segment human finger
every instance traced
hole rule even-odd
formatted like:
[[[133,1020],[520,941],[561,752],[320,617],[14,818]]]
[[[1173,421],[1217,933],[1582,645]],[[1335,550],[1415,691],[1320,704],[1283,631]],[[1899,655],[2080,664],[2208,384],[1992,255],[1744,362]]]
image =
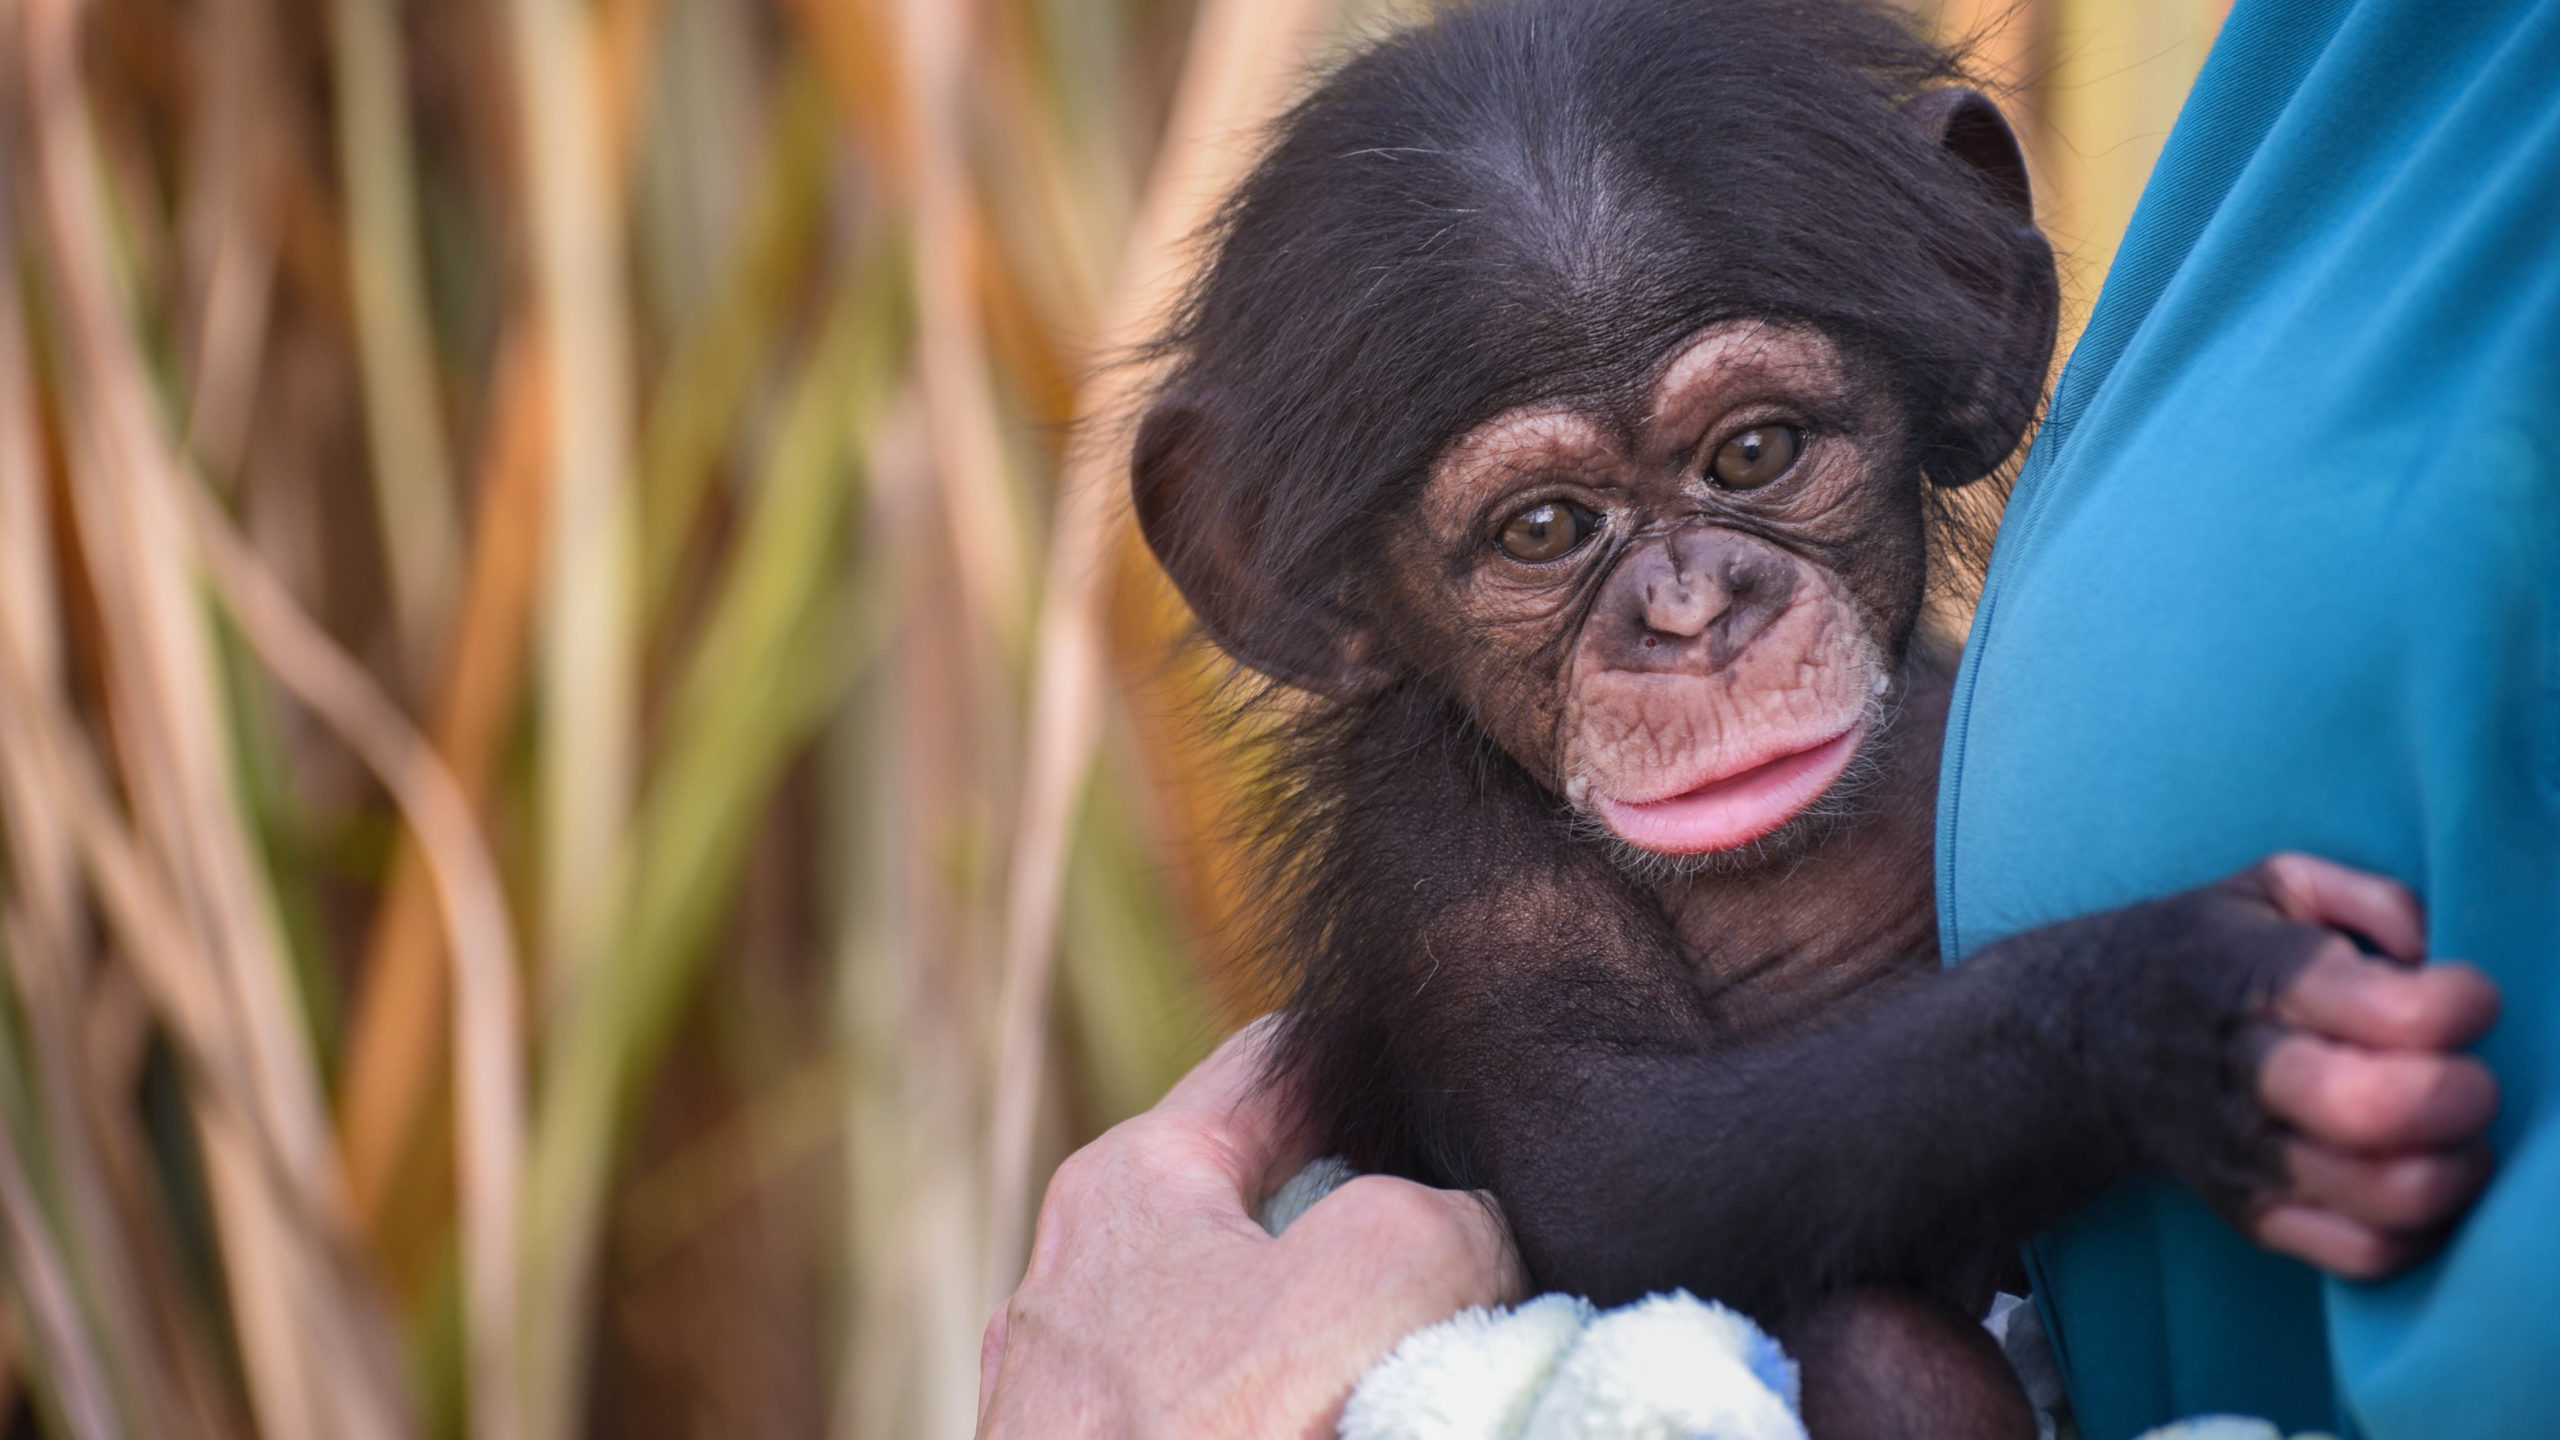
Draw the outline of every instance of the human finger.
[[[2413,893],[2393,879],[2306,854],[2288,851],[2270,857],[2257,868],[2271,902],[2290,919],[2354,932],[2396,959],[2413,963],[2424,956],[2424,910]]]
[[[2483,1143],[2393,1155],[2362,1155],[2295,1138],[2286,1145],[2287,1172],[2296,1196],[2355,1222],[2385,1230],[2414,1231],[2430,1229],[2458,1217],[2477,1196],[2495,1167],[2491,1150]]]
[[[1156,1115],[1225,1114],[1253,1093],[1264,1070],[1281,1016],[1277,1012],[1260,1017],[1237,1030],[1172,1086],[1149,1112]]]
[[[2277,997],[2272,1012],[2278,1021],[2332,1039],[2375,1048],[2449,1050],[2471,1043],[2489,1030],[2498,1016],[2501,998],[2497,985],[2473,965],[2445,961],[2413,970],[2374,961],[2358,954],[2342,938],[2322,949]]]
[[[1355,1374],[1411,1330],[1437,1322],[1468,1307],[1515,1303],[1528,1294],[1526,1273],[1498,1207],[1477,1193],[1440,1190],[1395,1178],[1375,1175],[1355,1178],[1322,1199],[1279,1237],[1281,1263],[1298,1279],[1301,1297],[1338,1316],[1341,1293],[1361,1294],[1360,1313],[1339,1318],[1329,1343],[1356,1354]]]
[[[2432,1052],[2371,1050],[2296,1032],[2278,1041],[2265,1055],[2259,1073],[2260,1098],[2270,1113],[2314,1140],[2352,1151],[2391,1152],[2446,1146],[2478,1134],[2495,1118],[2498,1102],[2497,1082],[2485,1065],[2470,1056]]]
[[[1300,1121],[1292,1091],[1269,1080],[1268,1065],[1282,1016],[1273,1012],[1242,1027],[1173,1087],[1140,1121],[1148,1128],[1176,1133],[1184,1140],[1185,1155],[1211,1167],[1222,1183],[1233,1188],[1249,1210],[1314,1157],[1314,1138]]]

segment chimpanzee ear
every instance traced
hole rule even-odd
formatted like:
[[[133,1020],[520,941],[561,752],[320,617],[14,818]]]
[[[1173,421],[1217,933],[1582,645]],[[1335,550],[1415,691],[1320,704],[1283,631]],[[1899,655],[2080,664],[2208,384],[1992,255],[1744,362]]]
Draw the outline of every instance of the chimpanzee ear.
[[[1946,487],[1966,484],[1995,470],[2014,452],[2037,409],[2052,354],[2059,309],[2058,279],[2050,246],[2035,225],[2029,173],[2016,138],[1997,106],[1981,93],[1959,86],[1926,91],[1904,107],[1905,116],[1926,135],[1982,178],[1988,191],[2012,219],[1994,253],[1966,257],[1958,277],[1986,313],[1985,353],[1967,357],[1937,440],[1929,446],[1923,467],[1931,480]]]
[[[2030,179],[2021,148],[1998,106],[1979,92],[1965,87],[1947,87],[1926,91],[1906,105],[1904,113],[1916,127],[1987,180],[1993,192],[2011,208],[2020,223],[2033,223]]]
[[[1140,423],[1132,458],[1132,492],[1137,518],[1147,543],[1214,642],[1233,659],[1281,683],[1343,700],[1371,692],[1391,677],[1389,668],[1376,659],[1376,631],[1334,595],[1291,595],[1268,557],[1249,542],[1253,526],[1227,478],[1207,473],[1209,419],[1200,406],[1177,398],[1153,405]]]

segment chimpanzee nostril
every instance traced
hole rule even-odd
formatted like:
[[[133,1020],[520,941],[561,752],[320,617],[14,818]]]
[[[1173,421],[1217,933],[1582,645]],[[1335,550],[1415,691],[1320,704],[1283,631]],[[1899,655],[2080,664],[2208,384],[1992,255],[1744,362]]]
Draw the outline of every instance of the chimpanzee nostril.
[[[1763,542],[1709,525],[1695,524],[1637,547],[1611,577],[1603,607],[1621,617],[1612,626],[1619,663],[1635,669],[1722,667],[1737,655],[1786,608],[1795,591],[1795,567]]]
[[[1722,588],[1704,576],[1682,574],[1675,546],[1664,558],[1668,575],[1648,578],[1642,587],[1641,606],[1643,622],[1650,630],[1683,638],[1692,638],[1703,632],[1726,603]]]

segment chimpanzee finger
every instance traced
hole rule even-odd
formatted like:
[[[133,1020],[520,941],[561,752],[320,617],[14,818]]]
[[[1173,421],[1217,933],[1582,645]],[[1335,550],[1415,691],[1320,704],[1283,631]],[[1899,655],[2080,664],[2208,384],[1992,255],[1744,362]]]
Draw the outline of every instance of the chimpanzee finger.
[[[2248,1227],[2251,1238],[2266,1248],[2296,1257],[2318,1268],[2352,1279],[2378,1279],[2417,1261],[2442,1240],[2441,1234],[2386,1231],[2310,1204],[2286,1204],[2266,1210]]]
[[[2286,1161],[2293,1194],[2322,1208],[2378,1229],[2401,1231],[2426,1230],[2450,1221],[2467,1208],[2491,1175],[2495,1160],[2487,1144],[2476,1142],[2454,1148],[2381,1156],[2360,1155],[2297,1139],[2286,1145]]]
[[[2258,1081],[2260,1099],[2272,1115],[2315,1141],[2354,1151],[2384,1153],[2447,1146],[2482,1132],[2498,1110],[2498,1085],[2487,1067],[2472,1057],[2441,1052],[2373,1050],[2295,1032],[2274,1043],[2261,1062]]]
[[[2346,930],[2364,937],[2386,954],[2411,963],[2424,956],[2424,911],[2414,894],[2394,880],[2307,854],[2287,852],[2270,856],[2256,868],[2273,905],[2291,919]]]
[[[2477,1040],[2497,1020],[2501,996],[2496,984],[2477,968],[2460,962],[2438,963],[2413,970],[2367,959],[2342,938],[2324,945],[2313,959],[2276,998],[2272,1014],[2279,1022],[2329,1039],[2376,1048],[2450,1050]]]

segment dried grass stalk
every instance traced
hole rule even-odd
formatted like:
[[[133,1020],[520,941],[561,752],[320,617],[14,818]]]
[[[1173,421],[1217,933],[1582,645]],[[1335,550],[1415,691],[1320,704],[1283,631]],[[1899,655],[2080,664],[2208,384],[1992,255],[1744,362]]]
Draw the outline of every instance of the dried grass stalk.
[[[325,719],[375,772],[402,811],[435,879],[453,966],[456,1006],[453,1066],[460,1094],[459,1153],[463,1216],[462,1235],[474,1436],[479,1440],[512,1440],[524,1433],[516,1367],[518,1201],[524,1144],[523,1043],[515,949],[503,889],[464,790],[434,751],[368,676],[313,624],[204,496],[195,494],[192,507],[198,541],[218,590],[246,637],[283,683]]]
[[[858,473],[848,460],[894,375],[890,359],[904,339],[894,317],[903,298],[883,262],[853,268],[791,393],[736,548],[673,690],[662,755],[620,856],[617,924],[594,982],[570,996],[554,1022],[544,1066],[527,1201],[528,1387],[542,1397],[543,1436],[572,1433],[604,1198],[626,1109],[669,1039],[772,789],[878,638],[877,603],[848,625],[834,572]]]
[[[437,659],[459,571],[459,527],[418,250],[414,164],[398,16],[390,0],[331,0],[340,172],[349,203],[348,247],[372,472],[395,617],[407,674],[422,681]]]
[[[542,645],[543,1000],[546,1011],[565,1002],[591,963],[609,917],[610,868],[630,807],[636,775],[637,641],[634,608],[635,524],[629,493],[631,464],[630,367],[619,166],[610,147],[595,28],[579,0],[511,0],[508,10],[540,328],[548,338],[552,402],[551,521]]]
[[[40,1095],[0,1120],[0,1236],[40,1361],[39,1379],[77,1440],[105,1440],[128,1433],[114,1400],[108,1363],[82,1312],[65,1249],[81,1251],[100,1282],[117,1289],[110,1248],[96,1245],[99,1189],[76,1106],[78,1063],[67,1051],[74,1003],[78,882],[76,846],[54,818],[32,803],[40,782],[29,763],[24,713],[0,690],[0,815],[13,884],[0,907],[0,946],[23,1008],[30,1084]],[[51,694],[61,675],[48,511],[25,334],[16,280],[18,258],[9,196],[0,192],[0,667]],[[29,1162],[52,1158],[63,1187],[87,1203],[69,1213],[71,1234],[58,1244],[50,1231]],[[0,35],[0,65],[15,57],[14,35]],[[0,1044],[0,1061],[14,1071],[22,1059]],[[112,1294],[101,1308],[132,1309]],[[0,116],[0,139],[9,138],[9,117]]]
[[[70,1269],[53,1247],[14,1134],[0,1127],[0,1249],[15,1276],[42,1359],[45,1385],[75,1440],[115,1440],[128,1433],[111,1399],[105,1362],[90,1336],[71,1280]]]
[[[1023,633],[1029,549],[1004,450],[1005,433],[991,384],[977,284],[985,240],[969,174],[963,110],[974,6],[962,0],[899,0],[897,14],[906,106],[903,128],[911,195],[918,334],[918,367],[936,477],[944,490],[942,509],[976,627],[995,641],[999,654],[1016,654]]]
[[[130,839],[75,743],[36,746],[108,909],[203,1081],[195,1111],[231,1282],[230,1297],[254,1404],[266,1433],[284,1440],[401,1435],[407,1428],[382,1316],[344,1261],[343,1207],[317,1079],[294,1012],[290,977],[216,727],[201,721],[220,712],[206,616],[192,588],[196,567],[184,522],[187,479],[157,416],[151,380],[106,265],[115,245],[96,168],[77,56],[80,7],[65,0],[30,5],[25,56],[46,241],[43,257],[62,332],[61,382],[79,545],[99,606],[106,687],[120,771],[138,821]],[[12,695],[63,742],[77,742],[69,721],[13,672]]]
[[[277,85],[271,66],[276,38],[270,0],[209,0],[202,13],[202,98],[187,170],[188,191],[180,226],[190,292],[194,302],[192,385],[186,424],[187,448],[214,477],[230,478],[249,435],[279,262],[277,127],[273,108]]]
[[[522,329],[504,345],[489,391],[494,417],[481,465],[470,567],[433,723],[434,748],[467,796],[481,798],[492,777],[504,728],[521,699],[547,519],[545,478],[550,426],[546,362],[538,339]],[[364,985],[346,1049],[339,1127],[357,1223],[369,1228],[380,1220],[391,1184],[427,1120],[447,1041],[447,977],[437,889],[412,836],[398,850],[364,955]]]
[[[1040,623],[1021,811],[1013,835],[993,1060],[985,1275],[990,1303],[1000,1302],[1019,1277],[1028,1234],[1033,1129],[1042,1078],[1059,912],[1075,808],[1099,736],[1103,690],[1103,600],[1126,520],[1121,478],[1132,412],[1150,372],[1124,361],[1163,323],[1189,272],[1183,242],[1198,232],[1259,150],[1250,140],[1286,104],[1312,43],[1323,34],[1337,0],[1207,0],[1200,9],[1171,117],[1122,260],[1103,331],[1103,354],[1119,362],[1100,371],[1077,397],[1078,433],[1062,480]]]

